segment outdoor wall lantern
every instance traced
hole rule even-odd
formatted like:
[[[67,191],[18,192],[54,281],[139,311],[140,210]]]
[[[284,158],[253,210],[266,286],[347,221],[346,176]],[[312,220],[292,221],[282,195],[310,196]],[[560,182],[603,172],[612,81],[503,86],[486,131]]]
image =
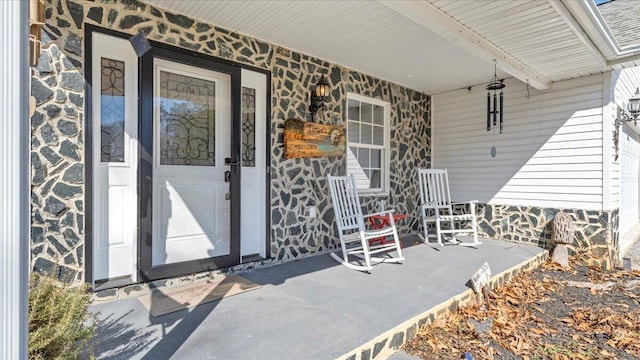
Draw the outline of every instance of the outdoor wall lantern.
[[[499,115],[499,125],[500,133],[503,133],[503,92],[502,90],[505,86],[503,80],[498,79],[496,71],[496,62],[494,59],[494,75],[490,83],[485,86],[488,91],[487,96],[487,131],[491,131],[492,122],[494,127],[497,126],[498,113]],[[499,100],[497,94],[500,89]],[[492,99],[492,92],[493,94],[493,102]]]
[[[637,88],[635,94],[628,100],[627,107],[627,111],[620,107],[618,107],[616,122],[616,128],[621,124],[628,122],[633,121],[635,127],[640,117],[640,88]]]
[[[320,79],[316,84],[311,90],[309,108],[312,117],[312,121],[315,121],[315,114],[318,110],[322,109],[322,110],[326,109],[325,103],[328,99],[329,88],[329,84],[323,74]]]
[[[617,116],[615,122],[615,128],[613,132],[614,150],[614,160],[617,161],[619,156],[619,141],[620,125],[629,122],[633,121],[635,127],[640,116],[640,88],[637,88],[635,94],[629,98],[627,105],[627,112],[622,107],[618,106],[617,109]]]

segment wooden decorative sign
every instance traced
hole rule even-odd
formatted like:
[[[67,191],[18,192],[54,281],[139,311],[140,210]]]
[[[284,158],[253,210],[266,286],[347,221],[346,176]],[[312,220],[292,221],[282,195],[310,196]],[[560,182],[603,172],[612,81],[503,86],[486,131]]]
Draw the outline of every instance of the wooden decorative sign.
[[[340,126],[319,124],[304,121],[295,119],[286,119],[284,127],[284,152],[285,158],[333,157],[338,156],[343,156],[345,152],[345,141],[344,128]]]

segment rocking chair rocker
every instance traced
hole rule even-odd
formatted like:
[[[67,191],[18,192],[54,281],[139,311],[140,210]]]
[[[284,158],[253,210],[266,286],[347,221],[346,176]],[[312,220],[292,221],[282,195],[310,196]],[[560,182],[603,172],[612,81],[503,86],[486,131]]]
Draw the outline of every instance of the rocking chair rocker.
[[[372,270],[372,264],[383,262],[400,262],[404,260],[393,216],[393,210],[385,211],[367,215],[363,215],[357,192],[354,176],[334,176],[328,175],[328,179],[341,246],[342,257],[332,252],[331,256],[340,263],[349,268],[362,271]],[[366,229],[364,219],[376,215],[388,215],[389,226],[374,230]],[[393,240],[374,245],[370,244],[370,240],[388,237],[392,236]],[[349,260],[350,254],[360,259],[360,264],[355,264]],[[388,253],[393,251],[397,252],[397,257]],[[386,257],[374,257],[375,253]]]

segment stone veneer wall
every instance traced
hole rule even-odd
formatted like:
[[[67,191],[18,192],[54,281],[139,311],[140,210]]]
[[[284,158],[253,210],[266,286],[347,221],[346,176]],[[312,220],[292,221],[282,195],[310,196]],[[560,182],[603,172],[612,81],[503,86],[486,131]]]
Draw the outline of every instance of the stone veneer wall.
[[[214,26],[134,0],[112,0],[100,2],[76,0],[45,0],[45,24],[43,31],[43,50],[32,79],[32,92],[37,100],[37,110],[32,119],[32,221],[31,236],[32,264],[35,269],[47,271],[59,264],[59,277],[72,281],[83,280],[83,258],[85,211],[84,204],[84,68],[84,24],[91,24],[133,35],[139,31],[144,32],[149,39],[268,70],[272,72],[271,152],[271,257],[276,261],[294,258],[315,252],[335,248],[334,219],[325,175],[344,173],[344,158],[284,159],[282,147],[284,119],[291,118],[308,119],[307,102],[310,87],[321,74],[326,74],[331,86],[330,99],[325,122],[344,124],[346,93],[352,92],[389,101],[391,105],[391,194],[386,201],[400,213],[416,214],[416,168],[430,167],[430,97],[425,94],[319,59]],[[318,216],[315,221],[308,220],[306,215],[311,204],[318,207]],[[372,209],[379,198],[365,198],[363,204]],[[416,228],[418,219],[413,218],[403,228]]]
[[[551,246],[552,222],[556,214],[560,212],[568,213],[572,218],[575,229],[574,243],[569,245],[570,251],[574,253],[587,251],[592,257],[595,265],[608,269],[618,265],[619,242],[618,235],[618,210],[606,211],[571,209],[544,208],[529,206],[518,206],[485,204],[478,207],[478,227],[479,235],[500,240],[532,243],[544,247]]]

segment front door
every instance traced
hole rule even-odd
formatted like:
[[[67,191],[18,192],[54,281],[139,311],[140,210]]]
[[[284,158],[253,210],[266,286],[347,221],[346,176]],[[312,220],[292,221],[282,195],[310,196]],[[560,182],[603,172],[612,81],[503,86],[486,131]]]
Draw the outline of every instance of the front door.
[[[141,158],[141,270],[145,281],[184,273],[204,271],[240,263],[240,129],[237,125],[240,117],[240,98],[231,94],[240,93],[240,69],[205,58],[198,59],[173,49],[155,47],[142,58],[141,121],[141,142],[144,153],[151,156]]]
[[[230,166],[225,164],[225,158],[230,158],[230,75],[157,58],[154,62],[154,125],[155,131],[153,184],[153,266],[169,264],[207,258],[230,255],[230,194],[229,183],[225,181],[225,172],[230,171]]]

